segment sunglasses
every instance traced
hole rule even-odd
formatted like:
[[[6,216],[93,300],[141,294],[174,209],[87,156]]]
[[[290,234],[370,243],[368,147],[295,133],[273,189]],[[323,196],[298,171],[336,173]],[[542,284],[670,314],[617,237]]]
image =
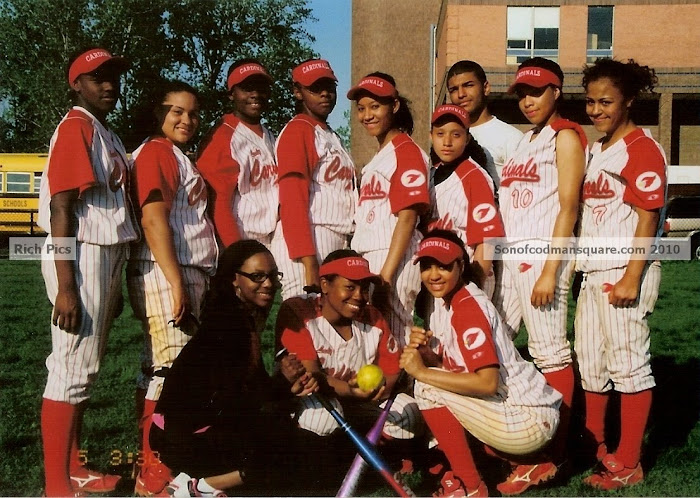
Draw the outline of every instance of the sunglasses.
[[[269,278],[272,282],[276,284],[280,282],[283,277],[283,273],[278,271],[267,273],[263,272],[249,273],[241,271],[236,271],[236,273],[241,275],[247,278],[256,283],[262,284]]]
[[[337,85],[334,81],[327,79],[322,78],[311,85],[302,87],[308,91],[314,94],[321,94],[324,90],[330,93],[337,93]]]

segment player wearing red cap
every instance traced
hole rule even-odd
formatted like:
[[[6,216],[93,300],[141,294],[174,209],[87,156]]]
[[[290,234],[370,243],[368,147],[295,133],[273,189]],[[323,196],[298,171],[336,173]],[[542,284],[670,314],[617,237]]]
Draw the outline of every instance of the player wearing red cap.
[[[413,131],[413,120],[407,99],[399,94],[393,77],[385,73],[375,72],[366,76],[348,92],[347,97],[355,102],[358,119],[369,134],[377,139],[379,150],[363,169],[359,200],[355,219],[356,227],[351,246],[370,262],[370,268],[380,275],[382,284],[374,288],[372,299],[387,317],[392,332],[403,349],[413,322],[413,309],[420,286],[420,276],[410,259],[422,236],[416,227],[419,215],[429,210],[428,175],[428,157],[410,137]]]
[[[305,286],[318,286],[320,282],[318,273],[319,261],[334,250],[346,248],[353,229],[353,216],[357,197],[354,166],[351,157],[343,147],[338,136],[326,122],[335,105],[337,96],[336,78],[328,62],[320,58],[301,63],[292,71],[293,91],[298,113],[283,129],[277,141],[275,151],[279,174],[279,190],[280,222],[273,238],[272,251],[284,275],[282,290],[283,299],[302,294]]]
[[[643,479],[640,455],[644,432],[652,401],[652,389],[655,385],[650,364],[650,331],[647,321],[658,296],[661,274],[660,263],[646,258],[609,260],[584,256],[577,257],[577,269],[585,272],[576,310],[575,329],[575,346],[586,403],[586,428],[593,441],[600,464],[584,482],[598,489],[608,490],[634,485]],[[597,130],[606,134],[593,145],[583,188],[583,208],[581,228],[581,246],[586,247],[596,244],[595,240],[620,240],[624,244],[649,248],[650,241],[661,235],[666,197],[666,161],[663,149],[651,136],[649,130],[638,128],[630,116],[630,108],[642,92],[652,90],[657,81],[654,70],[630,60],[626,63],[607,59],[600,59],[584,70],[583,85],[586,91],[586,111]],[[614,453],[608,452],[605,435],[605,423],[609,393],[613,390],[620,392],[620,440]]]
[[[454,232],[436,230],[428,233],[419,246],[414,263],[419,265],[423,285],[438,302],[445,312],[432,315],[428,331],[414,326],[408,344],[401,355],[400,366],[416,379],[414,393],[425,420],[452,468],[443,475],[442,488],[436,496],[488,496],[488,491],[474,462],[464,429],[487,446],[510,460],[524,461],[528,455],[542,448],[554,436],[559,420],[560,394],[549,386],[541,373],[529,362],[523,360],[508,335],[505,325],[492,303],[473,281],[473,275],[463,242]]]
[[[241,239],[256,239],[269,248],[278,220],[278,205],[277,168],[274,156],[274,136],[261,122],[261,117],[267,108],[272,80],[263,66],[255,59],[246,58],[232,63],[228,71],[227,86],[233,110],[222,117],[219,123],[202,143],[197,161],[197,167],[209,186],[211,210],[218,237],[224,248]]]
[[[370,283],[379,277],[370,272],[369,262],[351,250],[338,250],[328,255],[320,268],[321,295],[298,296],[285,301],[278,314],[277,333],[282,345],[300,360],[308,372],[322,375],[336,396],[329,401],[352,423],[369,427],[379,414],[398,377],[399,347],[386,322],[377,309],[367,304]],[[388,438],[411,439],[420,430],[422,422],[414,399],[401,392],[396,398],[383,432]],[[300,427],[322,436],[329,435],[339,428],[338,423],[318,401],[308,398],[298,398],[296,416]],[[357,384],[357,372],[365,364],[377,364],[383,371],[387,382],[372,391],[363,391]]]
[[[127,272],[130,301],[136,318],[141,321],[145,339],[144,355],[139,387],[146,391],[143,412],[139,425],[142,431],[143,464],[137,477],[135,489],[137,494],[147,496],[162,490],[167,482],[167,475],[149,448],[149,434],[153,414],[169,369],[180,352],[196,331],[210,276],[215,272],[218,253],[213,226],[207,215],[207,197],[205,182],[184,151],[199,126],[199,100],[196,90],[184,82],[174,81],[161,84],[154,100],[155,106],[147,112],[152,117],[149,128],[143,132],[151,134],[146,141],[132,153],[132,194],[145,238],[132,245]]]
[[[502,170],[499,201],[511,256],[504,257],[503,271],[494,294],[494,303],[501,313],[512,337],[516,335],[523,320],[528,331],[528,349],[536,365],[543,373],[549,384],[563,394],[561,422],[558,435],[549,449],[551,461],[539,464],[534,470],[529,466],[516,467],[507,481],[498,486],[503,494],[519,494],[532,485],[554,475],[565,457],[569,415],[574,387],[574,376],[570,344],[567,338],[567,302],[574,260],[551,255],[547,260],[537,256],[552,247],[568,247],[579,212],[579,198],[585,169],[587,145],[585,134],[579,125],[560,117],[557,107],[562,95],[563,73],[557,63],[541,58],[533,58],[521,63],[509,92],[517,94],[521,111],[534,126],[521,140],[517,149]],[[528,252],[537,247],[541,252]]]
[[[482,149],[471,140],[469,115],[461,107],[454,105],[443,105],[436,109],[431,118],[431,129],[432,151],[439,161],[431,171],[431,203],[432,207],[430,229],[439,228],[454,231],[459,235],[466,247],[471,260],[478,263],[484,278],[480,281],[486,293],[491,299],[495,283],[491,259],[484,251],[484,240],[490,237],[503,237],[505,234],[502,221],[494,197],[494,184],[486,171],[470,157],[470,146]]]
[[[41,423],[47,496],[71,496],[88,492],[111,492],[121,478],[89,470],[81,465],[78,448],[84,410],[104,352],[109,328],[122,307],[121,276],[129,242],[139,237],[128,195],[126,153],[120,139],[107,127],[106,116],[114,109],[120,94],[120,76],[128,67],[128,62],[98,47],[81,53],[69,61],[68,80],[75,106],[64,116],[51,139],[49,158],[42,177],[40,195],[39,224],[48,234],[47,243],[62,245],[65,238],[75,238],[75,260],[42,259],[42,271],[48,296],[53,306],[51,331],[52,351],[46,361],[48,376],[41,412]]]

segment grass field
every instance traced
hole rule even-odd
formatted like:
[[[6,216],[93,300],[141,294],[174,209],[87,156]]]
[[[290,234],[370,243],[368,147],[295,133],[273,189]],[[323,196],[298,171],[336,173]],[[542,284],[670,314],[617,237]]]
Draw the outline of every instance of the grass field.
[[[657,385],[643,455],[643,464],[647,477],[643,483],[627,490],[609,493],[613,496],[700,496],[700,305],[700,262],[664,262],[661,290],[655,313],[649,318],[652,329],[652,359]],[[42,393],[46,377],[44,362],[50,350],[48,323],[51,308],[45,294],[39,262],[0,260],[0,496],[41,496],[43,481],[39,417]],[[141,333],[128,305],[113,328],[104,362],[85,419],[82,446],[92,467],[125,476],[116,493],[122,496],[132,496],[131,464],[137,449],[137,435],[133,396],[141,342]],[[574,467],[569,478],[553,487],[531,489],[526,496],[596,496],[595,492],[580,484],[586,469]],[[505,468],[486,460],[485,477],[492,493],[496,493],[495,482],[504,476]],[[374,496],[391,495],[391,491],[370,475],[361,492]],[[412,476],[409,481],[419,495],[431,495],[435,486],[420,474]],[[273,345],[269,326],[263,339],[268,364]],[[576,452],[576,438],[572,437],[571,456]],[[574,427],[580,426],[580,417],[572,422]],[[523,344],[525,339],[519,336],[518,344]]]

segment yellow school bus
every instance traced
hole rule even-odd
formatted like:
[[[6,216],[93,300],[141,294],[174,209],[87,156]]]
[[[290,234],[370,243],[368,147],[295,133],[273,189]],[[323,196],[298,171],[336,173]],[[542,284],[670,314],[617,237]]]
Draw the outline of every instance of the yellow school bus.
[[[37,225],[38,217],[38,202],[40,185],[42,173],[48,157],[48,154],[0,153],[0,233],[25,234],[44,233]]]

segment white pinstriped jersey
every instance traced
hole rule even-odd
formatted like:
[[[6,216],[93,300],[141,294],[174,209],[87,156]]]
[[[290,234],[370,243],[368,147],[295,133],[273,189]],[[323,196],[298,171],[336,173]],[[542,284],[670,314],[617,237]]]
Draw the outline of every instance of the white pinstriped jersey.
[[[315,120],[309,116],[300,114],[294,117],[283,129],[276,142],[275,152],[280,178],[291,173],[298,173],[309,179],[309,220],[312,225],[323,225],[338,233],[351,234],[353,230],[353,218],[357,196],[354,165],[350,156],[342,145],[338,136],[331,128]]]
[[[495,204],[493,182],[486,171],[469,158],[459,164],[449,176],[443,180],[436,183],[436,173],[442,168],[452,166],[442,164],[431,170],[431,187],[430,192],[432,212],[429,229],[443,229],[452,231],[459,235],[467,248],[470,258],[474,255],[471,246],[482,243],[487,237],[503,237],[505,234],[500,214]]]
[[[583,130],[576,124],[562,118],[549,125],[545,126],[532,142],[533,129],[526,133],[521,140],[514,154],[504,166],[501,172],[501,185],[499,189],[499,201],[507,238],[511,241],[534,239],[551,239],[556,218],[560,210],[558,191],[558,173],[556,159],[556,136],[561,129],[572,128],[584,138]]]
[[[140,209],[148,197],[154,190],[160,190],[164,201],[169,209],[169,224],[172,230],[176,255],[179,265],[197,267],[211,275],[215,273],[218,251],[214,233],[214,228],[206,213],[207,203],[207,194],[205,182],[188,157],[176,145],[164,138],[152,138],[144,143],[132,153],[132,174],[133,198]],[[131,260],[156,261],[144,238],[132,247]]]
[[[110,245],[132,241],[138,238],[138,230],[128,193],[128,173],[126,152],[119,138],[83,107],[74,106],[62,119],[51,138],[49,156],[41,179],[38,226],[51,234],[51,221],[50,201],[54,194],[79,188],[79,197],[74,206],[77,223],[76,235],[77,241],[100,245]]]
[[[282,344],[290,353],[294,353],[300,361],[309,361],[318,360],[322,368],[328,375],[343,381],[350,380],[364,364],[378,364],[386,375],[398,374],[399,347],[379,311],[368,304],[352,324],[352,338],[346,341],[321,314],[320,301],[321,297],[316,295],[287,299],[278,313],[277,334],[281,339]]]
[[[474,372],[478,369],[489,366],[499,366],[499,374],[500,378],[497,393],[493,396],[496,400],[512,406],[555,406],[561,399],[561,394],[547,385],[545,378],[532,363],[524,360],[520,355],[509,336],[498,312],[484,292],[475,283],[469,283],[453,295],[448,309],[443,300],[437,300],[436,305],[444,308],[444,312],[432,313],[430,321],[430,329],[434,334],[430,344],[434,352],[442,358],[444,369],[454,372]]]
[[[661,236],[664,219],[664,208],[666,201],[667,176],[666,159],[663,149],[651,136],[649,130],[638,128],[605,150],[602,150],[602,142],[598,141],[592,147],[590,160],[584,181],[582,197],[583,207],[581,227],[581,247],[585,247],[588,237],[602,238],[613,237],[627,238],[631,239],[634,235],[639,219],[634,207],[650,210],[658,209],[662,210],[657,229],[656,237]],[[597,271],[626,266],[626,262],[619,260],[602,260],[587,258],[585,254],[577,255],[576,268],[582,271]]]
[[[365,253],[378,250],[389,249],[394,230],[398,220],[397,213],[402,210],[414,205],[428,206],[430,201],[428,190],[429,161],[427,155],[407,134],[401,133],[395,137],[379,151],[363,169],[357,210],[355,216],[356,228],[351,244],[351,248],[361,253]],[[414,231],[409,251],[414,252],[421,238],[418,230]]]
[[[261,125],[262,137],[231,113],[223,116],[222,121],[201,153],[197,161],[197,168],[212,189],[216,194],[213,217],[217,232],[226,247],[237,240],[251,238],[258,239],[269,235],[274,231],[279,218],[278,209],[279,197],[277,181],[277,167],[274,155],[274,137],[268,129]]]

